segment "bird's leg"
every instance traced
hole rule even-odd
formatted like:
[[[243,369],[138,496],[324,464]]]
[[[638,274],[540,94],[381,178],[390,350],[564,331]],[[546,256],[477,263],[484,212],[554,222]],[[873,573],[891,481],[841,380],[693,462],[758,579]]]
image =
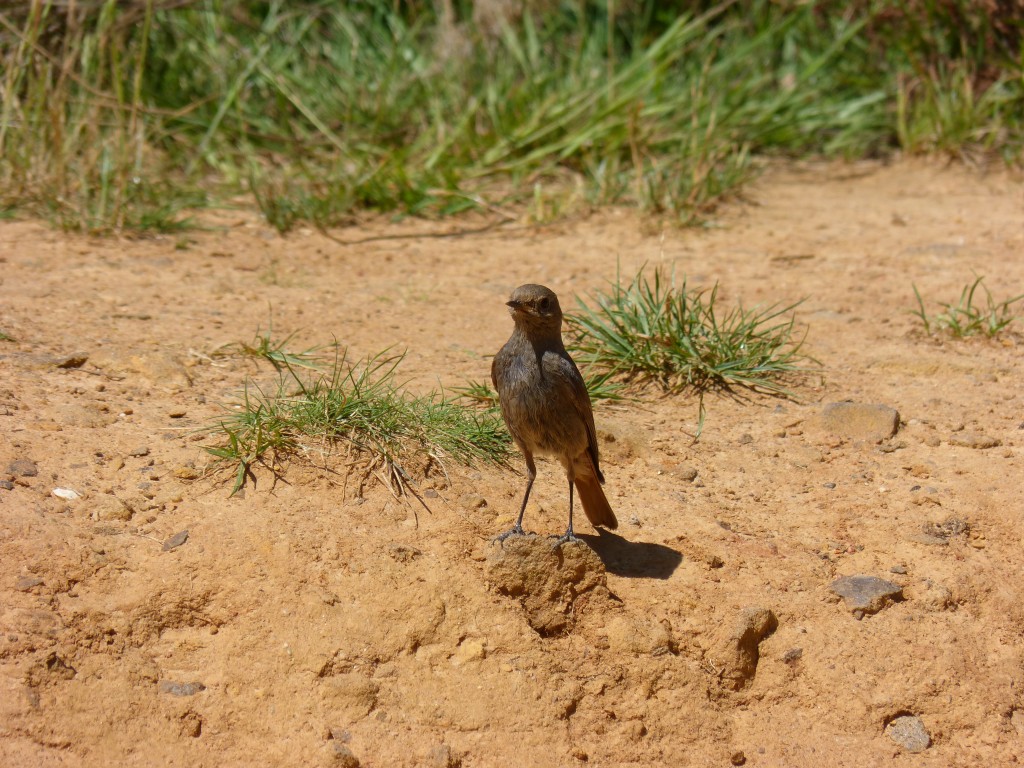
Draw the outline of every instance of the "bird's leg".
[[[522,521],[526,510],[528,500],[536,475],[536,468],[531,454],[524,452],[527,466],[527,483],[520,511],[515,525],[508,531],[498,536],[495,541],[499,543],[512,536],[517,535],[525,535],[522,525]]]
[[[555,541],[554,548],[558,548],[565,543],[573,543],[581,541],[574,533],[573,526],[573,507],[574,485],[574,474],[571,468],[568,472],[569,482],[569,518],[568,527],[565,533]]]

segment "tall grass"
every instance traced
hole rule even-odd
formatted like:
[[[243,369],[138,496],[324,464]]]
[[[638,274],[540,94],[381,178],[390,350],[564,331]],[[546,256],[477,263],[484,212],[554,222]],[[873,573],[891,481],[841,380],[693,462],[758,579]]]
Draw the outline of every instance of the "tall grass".
[[[752,177],[756,156],[768,153],[864,156],[901,148],[969,157],[992,150],[1018,158],[1024,135],[1024,97],[1018,29],[961,0],[922,0],[908,5],[868,0],[850,8],[837,2],[691,4],[685,14],[664,0],[530,4],[535,11],[487,26],[472,17],[487,1],[454,3],[454,17],[426,2],[154,0],[84,0],[75,4],[26,3],[1,10],[0,209],[14,206],[48,215],[64,227],[86,230],[164,230],[182,226],[186,209],[249,191],[271,224],[284,231],[302,221],[331,227],[366,209],[438,217],[472,208],[533,203],[560,213],[583,205],[628,204],[686,222],[698,221]]]

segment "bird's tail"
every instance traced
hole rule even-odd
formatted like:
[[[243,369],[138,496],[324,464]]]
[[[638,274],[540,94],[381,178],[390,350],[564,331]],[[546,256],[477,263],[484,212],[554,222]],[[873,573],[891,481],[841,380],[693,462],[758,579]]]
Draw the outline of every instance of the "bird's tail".
[[[616,517],[605,495],[597,476],[594,473],[575,477],[574,483],[585,514],[592,525],[605,527],[609,529],[616,529],[618,524]]]

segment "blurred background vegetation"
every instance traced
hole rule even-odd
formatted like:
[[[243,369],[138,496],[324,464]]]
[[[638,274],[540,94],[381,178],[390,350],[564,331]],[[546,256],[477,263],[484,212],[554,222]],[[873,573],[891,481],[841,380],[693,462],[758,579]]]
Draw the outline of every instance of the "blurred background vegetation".
[[[1019,163],[1024,142],[1024,0],[908,0],[696,2],[657,0],[271,0],[267,2],[204,0],[0,2],[0,215],[43,215],[66,229],[94,232],[169,231],[189,225],[188,212],[212,205],[254,204],[282,232],[303,221],[322,228],[344,224],[365,211],[437,217],[477,208],[491,216],[542,221],[608,203],[631,206],[684,223],[700,222],[724,199],[738,194],[767,157],[879,157],[898,152],[944,156],[972,163]]]

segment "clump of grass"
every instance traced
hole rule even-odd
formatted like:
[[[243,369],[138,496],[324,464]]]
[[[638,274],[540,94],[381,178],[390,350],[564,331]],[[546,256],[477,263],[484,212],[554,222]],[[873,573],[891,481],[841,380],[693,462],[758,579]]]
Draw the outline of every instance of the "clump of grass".
[[[983,285],[984,277],[978,276],[974,282],[964,287],[956,303],[938,302],[945,310],[930,316],[927,312],[923,299],[915,284],[913,288],[919,309],[910,311],[921,320],[926,333],[930,335],[938,331],[947,331],[955,338],[963,338],[981,334],[991,339],[1009,326],[1018,316],[1012,308],[1015,303],[1024,299],[1024,293],[1001,302],[996,302],[987,286]],[[984,293],[984,303],[976,299],[979,287]]]
[[[238,356],[265,359],[279,372],[296,368],[318,369],[323,359],[323,351],[332,346],[336,348],[337,344],[316,346],[300,351],[292,351],[287,347],[297,333],[296,331],[282,339],[274,339],[272,325],[265,333],[258,330],[251,342],[234,342],[221,346],[211,353],[212,358]]]
[[[395,384],[395,371],[405,355],[390,355],[385,352],[350,365],[343,354],[337,355],[329,371],[302,378],[288,365],[275,393],[247,386],[240,403],[208,431],[221,437],[220,444],[206,447],[209,452],[234,469],[233,495],[254,477],[253,468],[260,465],[276,472],[282,460],[343,446],[357,457],[348,467],[360,466],[364,478],[375,475],[397,494],[411,489],[412,476],[405,466],[407,460],[425,458],[443,467],[448,459],[468,464],[483,462],[505,464],[511,444],[499,418],[436,393],[416,397]]]
[[[718,284],[710,289],[688,289],[685,279],[677,286],[674,276],[657,267],[650,279],[642,268],[626,287],[618,279],[607,293],[597,293],[590,305],[580,298],[578,311],[568,317],[575,336],[573,346],[586,362],[639,383],[652,382],[668,392],[677,393],[689,388],[700,395],[698,436],[705,420],[704,393],[713,389],[732,390],[737,387],[783,397],[794,396],[787,386],[788,379],[812,371],[806,364],[816,362],[802,352],[803,339],[795,336],[795,310],[801,302],[749,309],[739,306],[723,311],[718,300]]]

